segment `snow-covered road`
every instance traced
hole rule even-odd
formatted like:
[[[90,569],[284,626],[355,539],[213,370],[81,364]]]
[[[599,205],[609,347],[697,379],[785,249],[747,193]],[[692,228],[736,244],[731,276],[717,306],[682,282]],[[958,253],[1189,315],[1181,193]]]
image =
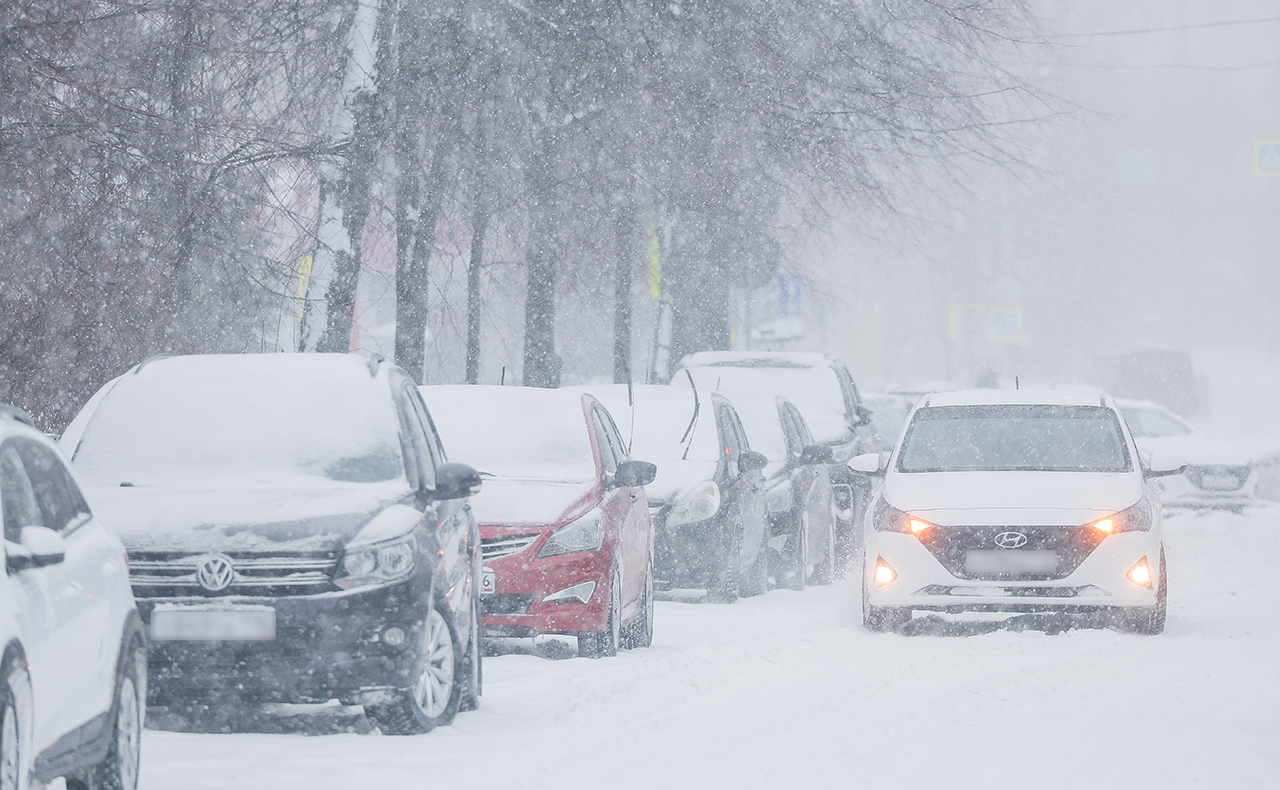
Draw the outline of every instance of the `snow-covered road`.
[[[356,734],[307,735],[332,728],[340,710],[276,722],[298,734],[198,734],[148,730],[143,745],[142,790],[221,788],[568,788],[573,787],[652,788],[1089,788],[1260,787],[1280,784],[1280,610],[1275,568],[1280,552],[1279,504],[1247,514],[1178,515],[1166,518],[1171,608],[1165,635],[1153,638],[1086,629],[1060,633],[1002,630],[965,636],[871,635],[860,628],[856,587],[848,582],[802,592],[777,591],[730,606],[659,603],[655,647],[600,661],[508,655],[488,659],[482,710],[460,715],[454,726],[412,739]]]

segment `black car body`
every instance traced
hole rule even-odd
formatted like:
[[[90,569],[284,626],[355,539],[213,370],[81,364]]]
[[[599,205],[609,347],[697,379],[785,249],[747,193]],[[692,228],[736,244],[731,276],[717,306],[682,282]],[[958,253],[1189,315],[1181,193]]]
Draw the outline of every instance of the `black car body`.
[[[246,702],[315,702],[336,699],[361,703],[386,732],[422,732],[477,704],[480,691],[479,536],[468,498],[479,486],[479,475],[465,465],[449,463],[416,386],[402,370],[377,358],[312,354],[175,357],[146,362],[105,386],[70,427],[62,442],[129,551],[131,580],[141,615],[150,629],[151,698],[158,704],[177,705],[227,694]],[[314,474],[292,468],[309,462],[311,452],[328,464]],[[363,450],[331,460],[320,451],[349,445]],[[191,446],[191,459],[168,443]],[[245,451],[256,446],[265,460]]]

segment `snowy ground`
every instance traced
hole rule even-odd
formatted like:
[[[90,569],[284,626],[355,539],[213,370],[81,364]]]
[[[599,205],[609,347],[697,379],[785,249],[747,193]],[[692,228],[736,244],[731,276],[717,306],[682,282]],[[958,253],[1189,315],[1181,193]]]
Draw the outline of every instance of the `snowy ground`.
[[[430,735],[407,738],[352,733],[316,734],[363,722],[342,709],[254,724],[291,734],[200,734],[148,730],[144,740],[142,789],[471,787],[752,788],[824,787],[909,788],[1255,787],[1269,785],[1280,775],[1280,637],[1280,604],[1272,579],[1280,545],[1280,504],[1244,514],[1176,515],[1166,519],[1171,607],[1166,634],[1152,638],[1096,630],[980,632],[965,636],[869,634],[860,628],[855,587],[847,582],[798,593],[780,590],[730,606],[660,602],[655,647],[600,661],[515,654],[487,659],[484,706]]]

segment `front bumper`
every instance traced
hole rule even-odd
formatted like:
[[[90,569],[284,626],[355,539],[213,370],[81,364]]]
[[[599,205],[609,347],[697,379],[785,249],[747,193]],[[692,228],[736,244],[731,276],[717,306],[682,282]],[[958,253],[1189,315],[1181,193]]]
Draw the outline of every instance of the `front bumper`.
[[[1243,485],[1233,490],[1214,490],[1198,486],[1185,475],[1173,476],[1161,479],[1159,497],[1163,507],[1195,509],[1226,509],[1237,510],[1256,503],[1255,492],[1257,481],[1257,472],[1251,472]]]
[[[138,599],[138,609],[148,628],[156,604],[272,606],[276,614],[276,639],[269,641],[149,641],[148,696],[155,705],[229,692],[257,702],[322,702],[334,698],[354,700],[362,689],[410,686],[416,655],[413,647],[430,599],[412,579],[392,586],[278,598],[242,596]],[[400,627],[408,636],[400,646],[383,643],[382,633],[390,626]]]
[[[541,558],[537,554],[544,542],[544,537],[519,554],[485,561],[484,569],[495,576],[493,593],[482,595],[482,621],[486,634],[493,636],[529,637],[541,634],[569,634],[602,630],[607,625],[609,588],[612,577],[612,554],[607,541],[601,549]],[[575,600],[545,601],[545,596],[588,581],[595,581],[595,589],[586,603]]]
[[[873,607],[898,608],[956,613],[967,611],[1004,612],[1084,612],[1115,608],[1150,607],[1157,604],[1156,591],[1129,581],[1125,574],[1145,556],[1154,576],[1158,578],[1160,542],[1155,532],[1128,532],[1107,536],[1068,576],[1046,581],[960,579],[948,572],[923,544],[913,536],[891,532],[871,532],[865,542],[864,578],[867,603]],[[881,557],[897,574],[894,580],[881,586],[874,579],[874,568]]]
[[[704,588],[718,581],[720,575],[733,564],[725,560],[730,547],[729,532],[725,520],[718,515],[700,522],[668,527],[662,517],[655,518],[655,580],[659,589],[688,588]]]

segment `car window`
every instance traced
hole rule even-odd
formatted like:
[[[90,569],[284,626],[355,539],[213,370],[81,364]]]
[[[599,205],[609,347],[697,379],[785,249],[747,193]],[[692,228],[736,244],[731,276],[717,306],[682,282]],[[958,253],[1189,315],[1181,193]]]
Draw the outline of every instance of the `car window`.
[[[3,510],[4,539],[14,542],[18,541],[23,527],[32,526],[44,526],[44,519],[32,485],[14,443],[10,442],[0,449],[0,504]]]
[[[605,418],[598,408],[593,407],[591,411],[592,425],[596,436],[603,467],[608,474],[616,473],[618,462],[622,459],[621,448],[616,445],[605,426]]]
[[[721,452],[725,458],[730,476],[735,476],[739,473],[737,464],[742,448],[741,436],[736,431],[728,408],[719,409],[717,422],[722,445]]]
[[[437,466],[427,439],[426,429],[424,423],[424,412],[412,384],[406,383],[402,390],[402,407],[405,413],[406,428],[414,465],[414,477],[422,477],[421,485],[433,490],[436,478],[435,473]]]
[[[43,517],[43,525],[61,531],[69,531],[80,525],[89,514],[88,506],[65,466],[55,453],[35,442],[17,439],[13,442],[22,460]]]

